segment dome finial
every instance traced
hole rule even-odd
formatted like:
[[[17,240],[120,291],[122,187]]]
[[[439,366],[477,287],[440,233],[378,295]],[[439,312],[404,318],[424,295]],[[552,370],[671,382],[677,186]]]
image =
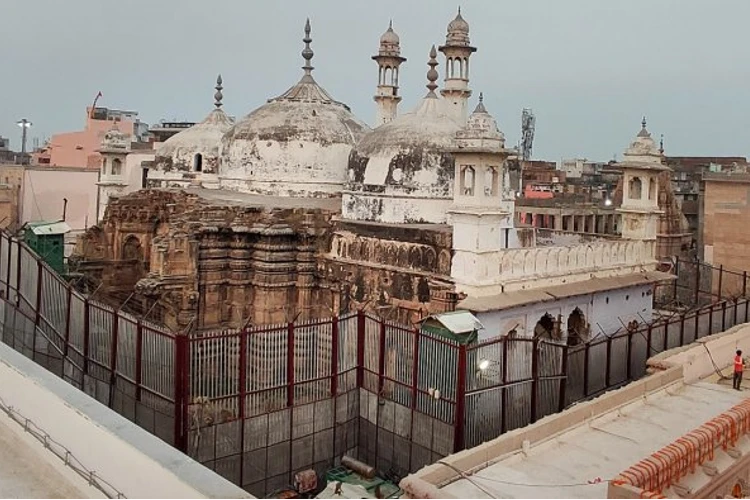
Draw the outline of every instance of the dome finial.
[[[223,104],[222,102],[223,96],[222,92],[223,88],[222,83],[222,78],[221,74],[219,74],[216,81],[216,86],[215,88],[216,92],[214,96],[215,102],[214,104],[217,109],[221,108]]]
[[[647,117],[643,116],[641,124],[642,125],[642,129],[640,131],[637,136],[640,137],[650,137],[650,134],[646,128],[647,124],[646,118]]]
[[[645,115],[644,115],[641,122],[643,130],[644,129],[646,129],[647,121]]]
[[[306,23],[304,28],[305,36],[303,40],[305,47],[302,52],[302,55],[305,61],[305,65],[301,68],[305,71],[305,76],[310,76],[312,71],[315,68],[311,65],[311,61],[314,54],[310,46],[311,40],[310,35],[311,30],[309,17],[307,18]]]
[[[438,72],[435,68],[438,64],[436,58],[437,52],[434,44],[431,49],[429,54],[430,58],[428,62],[428,65],[430,68],[427,73],[427,77],[428,81],[427,87],[429,91],[426,97],[437,98],[435,91],[438,87],[436,82],[439,76]]]
[[[664,136],[662,133],[660,136],[660,146],[659,153],[663,155],[665,150],[664,149]]]
[[[392,23],[392,19],[390,19],[389,22],[389,28],[387,29],[392,30],[393,28]]]
[[[480,92],[479,99],[479,103],[482,104],[483,102],[483,92]]]
[[[487,111],[483,103],[483,92],[480,92],[479,99],[479,101],[474,111],[474,113],[487,113]]]

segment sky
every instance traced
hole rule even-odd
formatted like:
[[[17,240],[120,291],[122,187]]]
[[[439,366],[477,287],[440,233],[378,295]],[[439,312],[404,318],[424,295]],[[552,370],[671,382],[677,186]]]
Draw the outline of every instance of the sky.
[[[400,71],[401,113],[413,108],[424,94],[429,48],[444,43],[447,23],[456,15],[458,0],[286,0],[266,1],[244,0],[17,0],[2,2],[0,38],[0,136],[9,137],[13,148],[20,149],[20,129],[15,123],[23,117],[32,121],[29,145],[54,133],[82,129],[86,108],[101,90],[100,106],[139,111],[141,120],[151,124],[163,119],[201,121],[212,107],[216,74],[223,75],[225,111],[240,118],[294,84],[301,76],[304,18],[311,20],[314,77],[335,99],[347,103],[358,117],[370,124],[374,121],[377,66],[371,58],[390,19],[401,39],[402,55],[408,59]],[[471,58],[472,109],[481,90],[487,109],[494,115],[511,146],[519,141],[522,108],[532,108],[537,120],[533,157],[550,160],[577,157],[606,161],[619,156],[638,131],[643,114],[655,139],[664,134],[667,155],[749,155],[750,65],[746,36],[750,2],[745,0],[465,0],[459,4],[471,28],[471,42],[479,49]]]

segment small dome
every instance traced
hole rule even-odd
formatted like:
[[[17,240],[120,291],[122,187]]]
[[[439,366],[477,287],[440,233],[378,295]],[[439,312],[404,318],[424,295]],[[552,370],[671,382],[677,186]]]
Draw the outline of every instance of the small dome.
[[[393,29],[391,24],[381,37],[380,42],[381,45],[386,44],[400,44],[400,38]]]
[[[663,165],[663,157],[662,153],[646,127],[645,117],[642,122],[642,127],[635,139],[624,152],[623,157],[622,166],[626,166],[658,170],[665,170],[670,169]]]
[[[462,126],[447,112],[446,101],[437,98],[432,95],[424,98],[417,108],[379,127],[363,137],[353,150],[349,159],[349,188],[344,197],[342,211],[344,218],[391,223],[445,223],[447,219],[447,209],[451,202],[454,172],[454,161],[450,152],[455,146],[455,136]]]
[[[221,109],[217,108],[212,111],[203,121],[169,138],[157,149],[155,161],[157,169],[167,171],[179,170],[184,171],[189,171],[194,169],[196,155],[201,155],[201,171],[205,173],[217,173],[218,168],[219,146],[224,135],[233,125],[233,121]]]
[[[100,151],[106,152],[107,151],[114,152],[127,150],[129,143],[129,136],[118,129],[116,125],[114,127],[105,133],[100,145]]]
[[[460,33],[468,35],[469,33],[469,23],[461,16],[460,7],[457,16],[449,23],[448,28],[448,34],[455,33],[457,34]]]
[[[496,121],[487,111],[483,103],[483,95],[480,94],[479,103],[473,112],[469,117],[465,126],[457,133],[458,147],[488,147],[502,149],[505,145],[505,139],[504,134],[500,131]]]

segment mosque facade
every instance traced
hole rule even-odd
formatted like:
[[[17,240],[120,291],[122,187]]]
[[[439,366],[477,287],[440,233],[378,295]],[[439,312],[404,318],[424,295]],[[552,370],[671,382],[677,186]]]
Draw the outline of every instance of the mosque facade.
[[[122,196],[108,196],[105,216],[80,239],[75,256],[80,270],[102,286],[100,296],[125,297],[174,329],[213,329],[316,319],[361,309],[410,325],[429,315],[459,309],[471,310],[484,325],[483,335],[541,335],[575,342],[599,333],[609,334],[631,322],[651,318],[653,284],[669,277],[656,271],[655,249],[660,211],[658,201],[662,157],[644,124],[622,161],[623,185],[619,209],[624,225],[621,238],[587,238],[552,246],[538,242],[533,228],[519,228],[514,224],[515,192],[510,185],[510,161],[518,157],[480,97],[473,104],[469,75],[477,49],[471,45],[469,24],[460,13],[449,23],[444,44],[428,50],[426,94],[408,111],[400,112],[401,41],[391,25],[381,37],[377,54],[372,57],[378,66],[374,129],[355,116],[347,105],[334,99],[313,77],[311,23],[304,25],[303,77],[292,87],[235,122],[222,111],[223,81],[217,80],[214,108],[205,120],[163,142],[147,175],[147,189]]]

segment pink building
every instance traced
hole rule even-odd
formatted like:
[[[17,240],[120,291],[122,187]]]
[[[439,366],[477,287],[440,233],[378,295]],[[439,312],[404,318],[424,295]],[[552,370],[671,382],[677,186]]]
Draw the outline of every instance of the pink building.
[[[53,135],[48,144],[40,151],[33,154],[34,163],[42,165],[89,168],[97,170],[100,166],[100,155],[97,151],[106,132],[112,129],[115,122],[120,130],[127,135],[134,141],[145,132],[147,126],[139,121],[137,112],[116,110],[100,107],[87,107],[86,112],[86,122],[84,130],[80,131],[62,133]]]

